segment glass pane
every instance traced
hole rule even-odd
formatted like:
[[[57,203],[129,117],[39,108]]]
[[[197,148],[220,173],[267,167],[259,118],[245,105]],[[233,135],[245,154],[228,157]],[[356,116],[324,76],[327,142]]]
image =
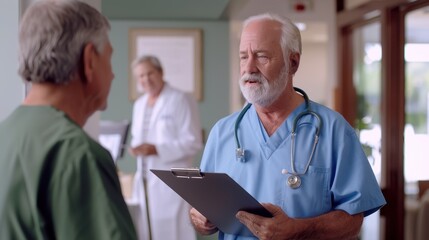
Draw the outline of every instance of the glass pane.
[[[429,180],[429,135],[428,131],[429,127],[429,30],[429,7],[425,7],[408,13],[405,18],[405,47],[404,51],[405,63],[405,117],[404,140],[404,167],[405,189],[405,234],[406,239],[417,239],[417,235],[419,231],[417,222],[418,220],[417,216],[419,207],[419,195],[423,194],[424,190],[418,188],[418,181]]]
[[[380,41],[381,37],[380,22],[376,22],[353,30],[353,82],[356,93],[357,99],[355,126],[358,135],[377,179],[380,183],[381,175],[381,130],[380,115],[381,85],[381,66],[382,50]],[[380,239],[380,218],[379,211],[365,218],[361,234],[361,239],[366,240],[371,240]]]

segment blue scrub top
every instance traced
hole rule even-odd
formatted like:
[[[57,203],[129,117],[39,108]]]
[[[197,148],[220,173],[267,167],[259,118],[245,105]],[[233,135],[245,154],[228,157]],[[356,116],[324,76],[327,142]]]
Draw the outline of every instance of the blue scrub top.
[[[292,173],[291,162],[291,131],[294,119],[297,115],[306,110],[304,103],[295,109],[273,135],[269,137],[262,125],[253,105],[244,116],[238,130],[238,135],[241,145],[245,150],[245,162],[237,161],[235,151],[237,147],[235,142],[234,131],[234,125],[239,113],[235,113],[218,121],[211,131],[206,145],[200,167],[202,171],[227,173],[232,178],[261,203],[270,203],[280,206],[290,218],[308,218],[318,216],[333,210],[343,210],[351,214],[362,213],[366,216],[374,212],[386,203],[369,163],[354,130],[342,116],[326,107],[311,101],[311,110],[319,115],[323,124],[320,130],[320,137],[312,160],[306,174],[300,175],[302,183],[298,189],[292,189],[287,184],[287,178],[291,175],[282,173],[283,168]],[[296,128],[294,165],[296,172],[303,173],[310,155],[318,122],[315,116],[305,115],[299,121]],[[254,239],[224,234],[219,232],[219,239]]]

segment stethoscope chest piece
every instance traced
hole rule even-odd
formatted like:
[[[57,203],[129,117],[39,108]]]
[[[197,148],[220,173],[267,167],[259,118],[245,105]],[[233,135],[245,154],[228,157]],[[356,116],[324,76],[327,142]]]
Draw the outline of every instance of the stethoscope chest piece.
[[[245,150],[242,148],[237,148],[236,151],[236,159],[241,162],[245,162],[246,161],[245,158]]]
[[[288,177],[287,182],[288,186],[292,188],[292,189],[296,189],[300,187],[301,185],[301,178],[297,175],[293,174]]]

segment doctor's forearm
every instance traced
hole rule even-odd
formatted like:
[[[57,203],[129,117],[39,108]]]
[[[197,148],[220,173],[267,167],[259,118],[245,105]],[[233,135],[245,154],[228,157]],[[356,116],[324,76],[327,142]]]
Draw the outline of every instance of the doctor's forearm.
[[[363,219],[363,214],[350,215],[342,210],[336,210],[323,215],[318,217],[306,219],[295,219],[297,228],[302,230],[297,233],[295,239],[330,239],[334,240],[351,239],[357,239],[359,234]]]

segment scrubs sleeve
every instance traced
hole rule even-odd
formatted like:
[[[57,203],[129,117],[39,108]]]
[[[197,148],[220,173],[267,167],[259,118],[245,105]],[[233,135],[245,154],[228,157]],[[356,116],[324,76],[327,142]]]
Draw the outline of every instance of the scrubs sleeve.
[[[342,134],[337,134],[338,138],[337,143],[332,147],[337,148],[333,150],[339,154],[336,157],[336,164],[333,168],[331,191],[333,199],[333,208],[343,210],[351,214],[364,213],[365,217],[376,211],[386,203],[376,179],[366,156],[354,131],[350,128],[346,127]]]
[[[216,167],[215,169],[216,163],[217,155],[220,151],[216,151],[218,143],[219,135],[219,122],[214,125],[214,126],[210,132],[204,150],[200,166],[200,169],[205,172],[216,172]]]
[[[104,149],[94,144],[89,149],[85,147],[86,143],[76,149],[72,148],[62,147],[55,158],[64,160],[56,163],[65,166],[57,166],[53,169],[61,169],[55,172],[49,184],[47,204],[48,204],[52,222],[54,234],[64,240],[71,239],[101,239],[105,240],[114,239],[136,239],[136,235],[133,223],[127,207],[122,195],[118,177],[111,156]],[[73,149],[72,153],[69,149]]]

